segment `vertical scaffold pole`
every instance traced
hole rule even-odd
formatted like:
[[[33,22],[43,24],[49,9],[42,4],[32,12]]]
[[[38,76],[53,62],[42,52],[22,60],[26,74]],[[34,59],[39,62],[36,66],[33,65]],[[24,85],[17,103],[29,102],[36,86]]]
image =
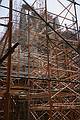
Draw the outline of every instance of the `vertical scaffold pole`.
[[[47,45],[46,43],[47,47],[47,76],[49,80],[48,83],[48,88],[49,92],[48,90],[49,94],[49,103],[50,107],[49,114],[49,120],[52,120],[52,105],[51,96],[51,92],[50,79],[50,71],[49,58],[49,41],[48,30],[48,26],[46,26],[46,35]],[[48,20],[47,15],[47,0],[45,0],[45,19],[47,23],[47,18]]]
[[[5,96],[5,114],[4,112],[5,115],[4,116],[5,120],[10,120],[10,81],[11,67],[11,54],[8,55],[7,69],[7,84]],[[8,31],[9,29],[8,40],[8,49],[10,50],[11,49],[11,45],[12,33],[12,1],[14,0],[9,0],[9,26]]]
[[[28,84],[29,88],[28,93],[28,120],[30,120],[30,86],[31,88],[30,83],[30,22],[29,13],[29,9],[28,11]]]
[[[76,5],[75,0],[73,0],[74,4],[74,9],[76,21],[75,20],[76,26],[77,32],[78,30],[78,21],[77,16]],[[77,38],[79,41],[79,33],[77,33]]]

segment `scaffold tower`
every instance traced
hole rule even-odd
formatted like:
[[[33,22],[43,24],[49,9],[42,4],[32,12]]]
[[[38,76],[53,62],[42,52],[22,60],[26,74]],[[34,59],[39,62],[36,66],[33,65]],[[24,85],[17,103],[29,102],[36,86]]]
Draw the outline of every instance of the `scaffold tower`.
[[[9,6],[3,5],[4,0],[0,1],[0,9],[6,11],[7,9],[6,16],[0,16],[0,50],[0,120],[61,120],[80,120],[80,42],[79,18],[78,20],[77,6],[80,7],[80,4],[73,0],[66,0],[66,4],[60,0],[56,0],[58,4],[62,6],[63,10],[58,13],[53,13],[48,10],[48,0],[34,0],[30,4],[25,0],[20,0],[19,2],[14,0],[8,0]]]

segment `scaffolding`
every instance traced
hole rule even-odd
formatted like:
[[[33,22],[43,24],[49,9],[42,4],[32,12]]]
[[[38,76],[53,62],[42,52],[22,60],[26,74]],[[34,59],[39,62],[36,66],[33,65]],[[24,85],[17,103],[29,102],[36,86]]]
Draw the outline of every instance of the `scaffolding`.
[[[9,6],[5,6],[0,3],[0,8],[8,9],[8,16],[4,17],[0,17],[0,19],[6,20],[6,22],[0,24],[0,26],[4,26],[5,32],[1,34],[0,47],[0,120],[61,120],[79,120],[80,118],[80,61],[80,55],[79,28],[77,14],[76,5],[80,6],[75,0],[71,1],[67,0],[67,5],[63,4],[61,0],[56,0],[64,9],[58,14],[52,13],[48,11],[47,6],[47,0],[35,0],[30,6],[25,0],[21,0],[20,3],[15,1],[9,0]],[[68,15],[72,16],[68,19]],[[70,24],[65,24],[65,21],[67,22]]]

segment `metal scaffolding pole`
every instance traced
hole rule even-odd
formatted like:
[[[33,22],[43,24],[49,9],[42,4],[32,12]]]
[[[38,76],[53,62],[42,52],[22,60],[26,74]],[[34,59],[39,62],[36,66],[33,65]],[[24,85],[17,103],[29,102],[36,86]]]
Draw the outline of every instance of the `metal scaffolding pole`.
[[[76,21],[75,20],[77,31],[79,30],[78,27],[78,21],[77,16],[76,5],[75,0],[73,0],[74,5],[74,9]],[[79,32],[77,35],[77,39],[79,40]]]
[[[49,56],[49,42],[48,29],[50,27],[46,26],[46,38],[47,42],[46,40],[47,52],[47,78],[50,79],[50,69]],[[52,104],[51,95],[51,91],[50,80],[48,80],[48,85],[49,99],[50,108],[49,113],[49,120],[52,120]],[[46,23],[48,19],[47,16],[48,16],[47,13],[47,0],[45,0],[45,19]]]
[[[11,72],[11,55],[10,53],[8,57],[7,68],[7,86],[5,96],[5,105],[6,103],[5,110],[5,120],[10,120],[10,84],[11,76],[10,78]],[[11,45],[12,33],[12,4],[13,0],[9,0],[9,9],[10,7],[9,12],[9,30],[8,43],[8,49],[10,50],[11,49]]]
[[[29,13],[29,9],[28,12],[28,84],[29,88],[28,93],[28,120],[30,120],[30,86],[31,88],[30,83],[30,78],[29,80],[30,76],[30,22]]]

